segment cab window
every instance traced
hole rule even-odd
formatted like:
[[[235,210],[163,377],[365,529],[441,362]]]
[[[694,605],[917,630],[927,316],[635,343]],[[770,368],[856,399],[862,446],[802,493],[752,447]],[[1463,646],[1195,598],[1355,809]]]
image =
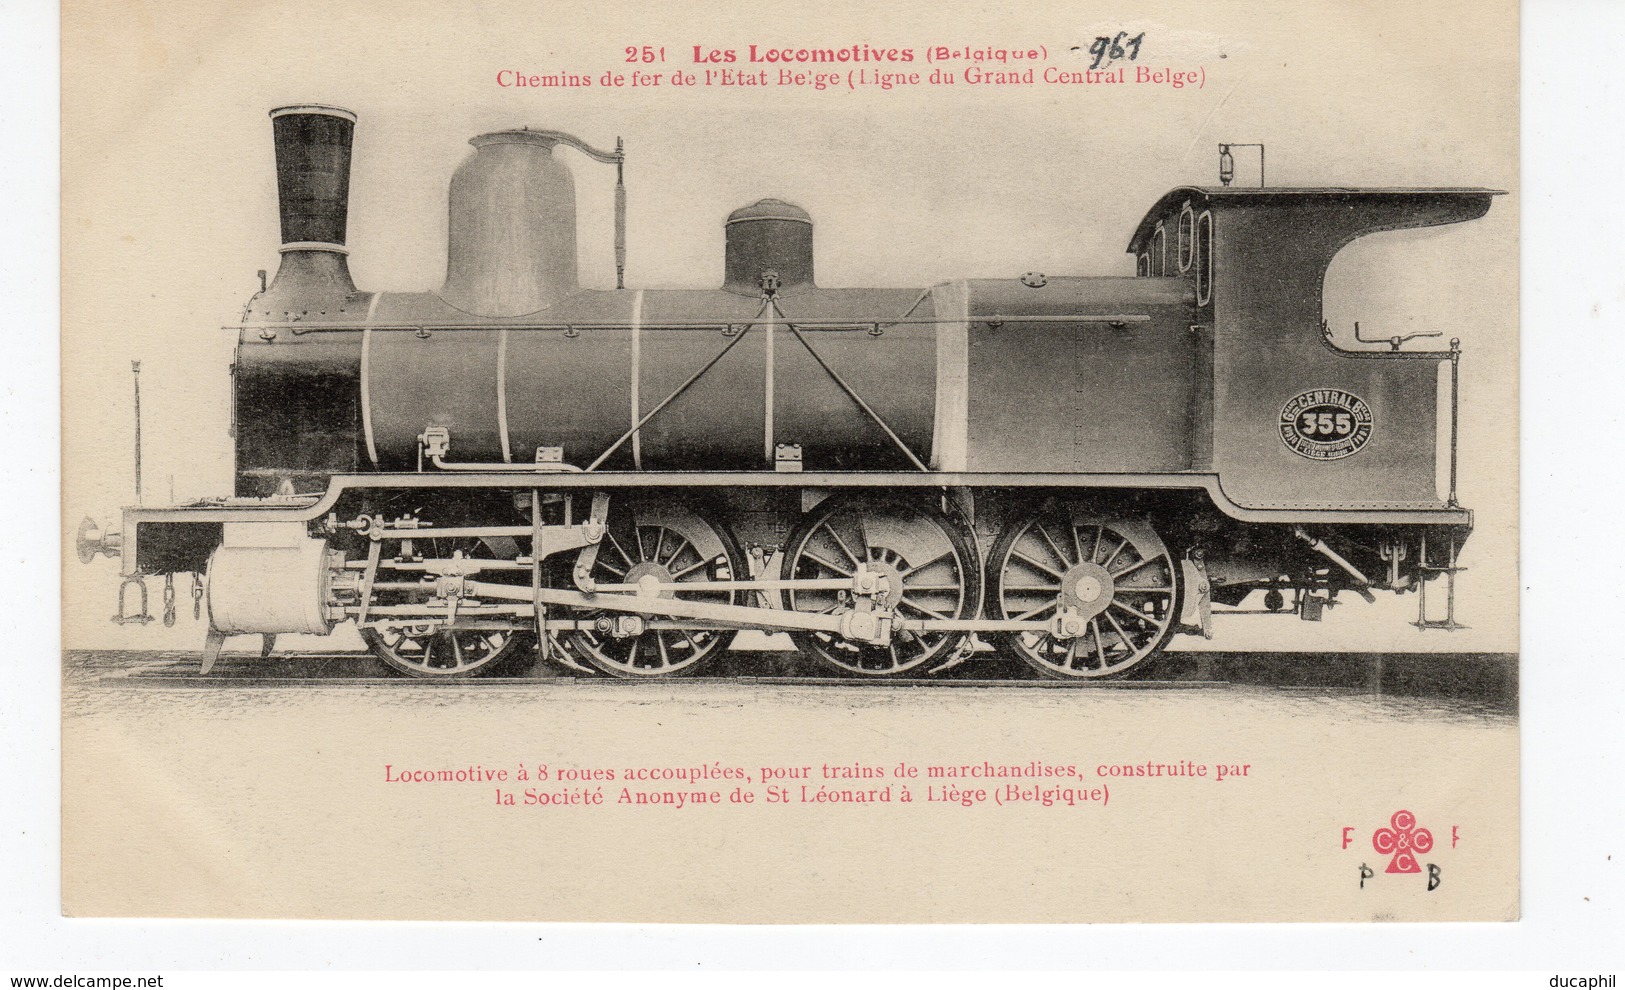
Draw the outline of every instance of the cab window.
[[[1195,255],[1193,262],[1196,268],[1196,296],[1198,305],[1205,305],[1210,301],[1214,274],[1213,227],[1213,219],[1210,211],[1204,211],[1196,224],[1197,232],[1193,250]]]
[[[1177,224],[1176,232],[1176,249],[1178,268],[1181,273],[1188,272],[1195,262],[1195,219],[1191,204],[1187,201],[1182,208]]]

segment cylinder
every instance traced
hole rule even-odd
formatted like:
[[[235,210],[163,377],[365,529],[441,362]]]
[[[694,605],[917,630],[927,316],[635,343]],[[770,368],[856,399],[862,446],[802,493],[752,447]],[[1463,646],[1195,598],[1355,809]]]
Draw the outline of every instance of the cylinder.
[[[304,539],[291,546],[220,546],[211,557],[207,571],[207,599],[211,625],[216,630],[227,635],[301,633],[324,635],[333,629],[326,612],[330,581],[327,546],[322,540]]]
[[[294,105],[270,110],[273,127],[280,207],[281,233],[283,244],[326,244],[342,246],[345,242],[352,140],[356,116],[346,109],[320,105]]]
[[[767,198],[734,211],[725,222],[725,290],[752,296],[763,292],[763,276],[770,273],[777,278],[777,291],[784,291],[814,286],[813,249],[813,228],[810,215],[799,207],[779,199]]]
[[[545,132],[511,130],[481,135],[470,140],[476,151],[455,172],[450,185],[447,276],[441,294],[445,301],[464,312],[483,317],[517,317],[541,310],[576,290],[578,284],[575,187],[570,168],[552,155],[557,139]]]

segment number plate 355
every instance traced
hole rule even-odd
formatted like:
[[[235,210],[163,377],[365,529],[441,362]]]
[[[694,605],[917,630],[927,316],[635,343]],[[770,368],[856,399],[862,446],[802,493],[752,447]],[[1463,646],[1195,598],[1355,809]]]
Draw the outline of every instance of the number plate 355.
[[[1283,443],[1296,454],[1314,460],[1335,460],[1355,454],[1365,447],[1372,435],[1374,424],[1370,408],[1363,399],[1346,391],[1335,389],[1312,389],[1294,396],[1280,409],[1279,432]]]

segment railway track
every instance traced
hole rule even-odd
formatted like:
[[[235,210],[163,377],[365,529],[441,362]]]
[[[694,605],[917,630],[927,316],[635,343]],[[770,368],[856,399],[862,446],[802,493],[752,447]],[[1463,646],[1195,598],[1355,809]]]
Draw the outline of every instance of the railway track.
[[[585,675],[543,664],[515,676],[433,681],[396,676],[365,652],[288,652],[263,658],[256,653],[225,653],[209,675],[200,674],[197,655],[183,651],[69,651],[64,654],[65,686],[77,690],[358,688],[374,690],[447,690],[459,692],[500,692],[548,687],[586,690],[647,689],[702,692],[711,686],[756,686],[766,691],[774,688],[957,689],[1107,690],[1121,692],[1263,690],[1282,694],[1375,695],[1427,699],[1503,715],[1517,711],[1517,656],[1510,654],[1340,654],[1174,653],[1163,657],[1154,678],[1072,681],[1042,679],[1017,660],[994,656],[980,657],[933,677],[860,679],[827,676],[812,659],[784,651],[735,651],[718,658],[714,668],[686,677],[637,680]]]
[[[819,674],[816,663],[792,654],[765,652],[735,652],[713,671],[687,677],[638,680],[576,674],[544,664],[515,676],[429,681],[393,675],[367,653],[292,653],[263,658],[256,654],[224,654],[209,675],[200,674],[197,656],[183,652],[165,653],[68,653],[67,677],[83,682],[180,687],[336,685],[401,688],[446,685],[479,690],[498,690],[514,686],[561,685],[588,687],[647,684],[672,685],[745,684],[882,688],[923,688],[1005,687],[1055,689],[1086,687],[1119,690],[1228,687],[1224,681],[1193,678],[1091,681],[1080,684],[1027,676],[1020,664],[996,660],[976,664],[982,675],[954,670],[937,677],[860,679]]]

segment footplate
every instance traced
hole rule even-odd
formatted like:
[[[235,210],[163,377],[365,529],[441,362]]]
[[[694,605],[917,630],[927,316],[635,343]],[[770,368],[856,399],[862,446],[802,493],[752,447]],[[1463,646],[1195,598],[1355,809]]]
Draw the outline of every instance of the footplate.
[[[1413,624],[1417,629],[1453,631],[1469,628],[1455,620],[1455,577],[1467,569],[1458,565],[1458,545],[1454,539],[1449,540],[1445,566],[1430,565],[1426,533],[1422,536],[1418,569],[1421,578],[1418,582],[1418,618]],[[1429,618],[1427,603],[1427,578],[1428,574],[1444,574],[1446,597],[1446,615],[1442,620]]]

